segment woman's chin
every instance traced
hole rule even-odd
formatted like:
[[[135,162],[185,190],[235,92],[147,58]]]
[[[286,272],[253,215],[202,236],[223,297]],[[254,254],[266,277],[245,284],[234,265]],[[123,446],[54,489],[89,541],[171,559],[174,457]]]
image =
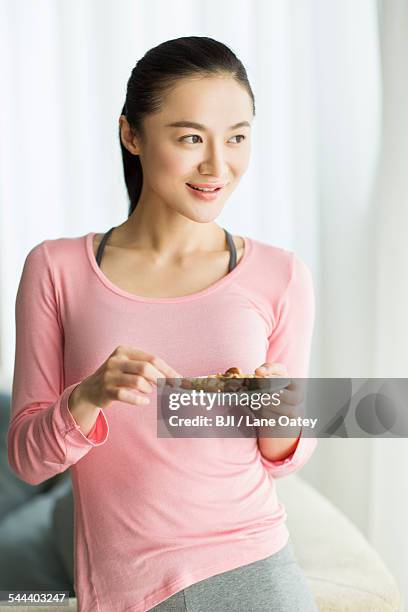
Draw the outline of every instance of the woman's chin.
[[[209,211],[197,213],[191,212],[190,214],[186,215],[189,219],[198,223],[208,223],[212,222],[217,219],[217,218],[221,212],[221,210],[217,210],[211,212]]]
[[[218,216],[222,211],[224,207],[225,201],[218,200],[213,202],[199,202],[188,208],[193,215],[201,218],[214,218]]]

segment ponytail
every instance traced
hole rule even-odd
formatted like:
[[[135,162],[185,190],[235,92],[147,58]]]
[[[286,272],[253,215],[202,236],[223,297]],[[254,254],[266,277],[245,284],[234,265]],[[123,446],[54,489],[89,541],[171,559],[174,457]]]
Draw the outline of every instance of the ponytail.
[[[139,156],[131,153],[123,144],[121,140],[121,131],[119,126],[119,138],[121,149],[123,166],[124,178],[130,202],[128,216],[130,216],[136,206],[142,190],[143,180],[143,174]],[[121,114],[126,116],[126,103],[124,104]]]

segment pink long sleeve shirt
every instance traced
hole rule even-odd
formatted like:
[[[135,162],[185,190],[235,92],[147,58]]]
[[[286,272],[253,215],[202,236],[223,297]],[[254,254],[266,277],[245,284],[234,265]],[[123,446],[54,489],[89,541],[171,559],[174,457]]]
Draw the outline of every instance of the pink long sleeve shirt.
[[[74,583],[79,612],[144,612],[191,584],[212,576],[262,559],[282,549],[289,537],[285,508],[277,497],[274,480],[299,470],[311,456],[318,440],[300,436],[295,452],[283,461],[268,461],[260,452],[256,438],[157,438],[156,389],[148,406],[137,406],[117,401],[99,412],[94,428],[85,436],[68,409],[68,399],[75,386],[100,366],[118,345],[129,345],[159,356],[184,376],[200,376],[223,371],[236,364],[249,373],[266,361],[284,363],[291,377],[307,377],[315,308],[313,285],[309,269],[294,253],[245,237],[245,252],[235,269],[206,289],[186,296],[171,298],[138,297],[115,286],[98,267],[92,248],[93,232],[81,237],[45,240],[31,249],[26,258],[16,298],[16,347],[10,424],[8,434],[8,454],[10,466],[19,478],[34,485],[70,468],[74,499]]]

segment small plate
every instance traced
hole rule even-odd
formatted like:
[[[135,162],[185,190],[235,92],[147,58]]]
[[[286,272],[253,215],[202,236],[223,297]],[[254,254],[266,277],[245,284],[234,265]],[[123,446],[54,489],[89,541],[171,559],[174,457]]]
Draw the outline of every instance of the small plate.
[[[264,384],[261,388],[255,389],[249,389],[246,387],[235,389],[219,391],[225,393],[232,392],[244,392],[249,395],[263,393],[270,393],[278,391],[289,386],[291,382],[291,378],[277,377],[255,377],[253,378],[247,378],[247,380],[262,380]],[[219,380],[221,379],[216,379],[206,376],[196,376],[192,377],[184,377],[184,379],[190,380],[204,379],[215,380]],[[226,380],[231,381],[239,381],[244,379],[245,377],[240,378],[226,377]],[[174,387],[185,391],[193,390],[178,386]],[[218,391],[217,389],[205,391],[207,393],[213,393]]]

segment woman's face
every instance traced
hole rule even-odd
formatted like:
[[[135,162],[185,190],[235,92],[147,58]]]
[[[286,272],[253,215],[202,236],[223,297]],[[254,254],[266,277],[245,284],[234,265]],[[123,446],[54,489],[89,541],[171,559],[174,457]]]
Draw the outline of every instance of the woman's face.
[[[124,144],[134,153],[139,154],[143,170],[143,190],[139,201],[160,207],[165,206],[195,221],[208,223],[219,215],[227,199],[235,188],[248,166],[250,156],[252,112],[252,102],[248,92],[231,77],[203,77],[180,80],[165,97],[162,110],[158,113],[147,116],[144,121],[145,137],[143,144],[135,138],[129,148],[129,139]],[[186,183],[197,185],[212,183],[224,185],[213,199],[201,199]],[[201,124],[201,126],[171,125],[180,122]],[[124,135],[125,123],[122,127],[122,141]],[[239,127],[232,127],[243,122]]]

